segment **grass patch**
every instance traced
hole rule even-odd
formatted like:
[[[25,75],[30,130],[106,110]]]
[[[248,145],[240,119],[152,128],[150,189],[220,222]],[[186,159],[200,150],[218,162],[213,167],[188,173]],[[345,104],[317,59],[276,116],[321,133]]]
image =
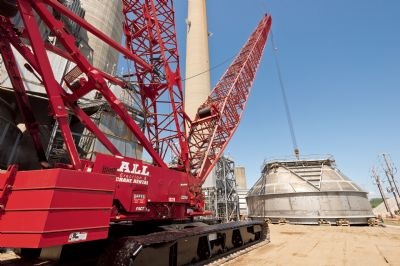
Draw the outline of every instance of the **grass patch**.
[[[381,198],[373,198],[369,201],[370,203],[372,208],[374,208],[378,206],[379,204],[383,202],[383,199]]]

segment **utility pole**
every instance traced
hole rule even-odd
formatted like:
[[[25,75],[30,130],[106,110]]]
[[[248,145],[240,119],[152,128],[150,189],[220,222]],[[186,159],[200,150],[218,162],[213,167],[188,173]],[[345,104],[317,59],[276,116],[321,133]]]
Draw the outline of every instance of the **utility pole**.
[[[378,188],[382,198],[387,211],[387,213],[388,211],[393,219],[394,216],[390,209],[386,199],[384,191],[381,184],[380,178],[378,174],[374,168],[372,168],[371,171],[372,177],[374,180],[374,181]]]
[[[400,203],[398,198],[400,198],[400,196],[398,188],[395,182],[394,175],[394,173],[391,161],[389,162],[390,159],[389,159],[387,154],[382,154],[386,167],[387,168],[383,167],[384,171],[389,183],[390,188],[388,188],[388,192],[392,192],[396,201],[398,209],[399,211],[400,209]]]

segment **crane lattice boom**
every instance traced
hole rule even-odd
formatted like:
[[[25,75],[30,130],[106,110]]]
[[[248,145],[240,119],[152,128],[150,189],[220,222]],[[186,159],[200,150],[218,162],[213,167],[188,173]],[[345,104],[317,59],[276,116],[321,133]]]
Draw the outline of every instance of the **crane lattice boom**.
[[[186,118],[183,108],[183,94],[179,63],[179,57],[174,17],[173,0],[123,0],[125,20],[124,27],[127,48],[152,65],[151,70],[134,61],[134,71],[129,74],[130,82],[138,86],[141,98],[145,121],[145,133],[154,150],[165,160],[172,156],[177,159],[176,166],[187,171],[188,165],[188,154],[185,125]]]
[[[204,181],[222,154],[225,148],[239,124],[242,115],[263,53],[272,21],[271,16],[265,15],[240,52],[218,83],[212,91],[206,102],[202,104],[195,119],[192,124],[189,136],[189,148],[191,160],[191,172],[201,180]]]
[[[52,114],[57,122],[65,142],[72,168],[83,169],[87,163],[80,158],[68,122],[68,112],[73,113],[86,128],[114,155],[121,155],[118,150],[93,122],[91,118],[75,103],[94,89],[100,92],[113,110],[133,133],[152,158],[154,165],[167,169],[170,162],[165,161],[172,155],[175,159],[174,169],[187,173],[192,185],[192,192],[196,199],[201,185],[218,160],[239,124],[265,46],[272,21],[271,16],[265,15],[235,59],[211,93],[206,102],[202,104],[194,121],[190,122],[184,111],[183,98],[173,4],[173,0],[123,0],[124,26],[126,49],[104,34],[56,0],[44,0],[40,1],[20,0],[18,4],[25,27],[23,36],[14,30],[10,18],[2,17],[1,33],[3,46],[2,52],[4,57],[10,57],[10,45],[15,47],[41,79],[49,99]],[[68,18],[121,53],[133,66],[127,75],[131,80],[122,80],[94,68],[76,46],[76,40],[64,27],[63,22],[53,16],[51,9]],[[134,121],[120,102],[109,88],[108,81],[130,90],[134,84],[141,98],[145,121],[145,133]],[[76,64],[76,68],[81,75],[71,78],[68,73],[63,79],[69,91],[61,87],[55,78],[45,50],[52,51]],[[35,14],[40,17],[57,39],[62,48],[45,43],[38,30]],[[29,129],[38,154],[43,154],[43,149],[34,129],[34,121],[26,121]],[[25,90],[18,80],[19,74],[15,67],[9,66],[10,77],[16,89]],[[21,37],[28,40],[29,46]],[[189,134],[185,133],[188,125]],[[26,105],[25,110],[32,108]]]

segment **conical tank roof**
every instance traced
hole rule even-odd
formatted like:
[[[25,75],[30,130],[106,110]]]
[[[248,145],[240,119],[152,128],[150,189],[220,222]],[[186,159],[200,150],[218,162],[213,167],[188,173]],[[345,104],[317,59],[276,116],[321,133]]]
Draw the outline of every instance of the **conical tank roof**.
[[[333,157],[328,157],[323,159],[281,160],[273,160],[268,162],[263,165],[261,177],[249,191],[246,198],[250,217],[254,219],[269,219],[274,222],[285,221],[302,224],[317,224],[323,221],[329,223],[347,222],[350,224],[367,224],[373,216],[372,210],[367,197],[367,193],[340,171],[336,166]]]
[[[261,177],[251,189],[247,195],[258,195],[280,193],[314,192],[319,191],[356,191],[365,192],[338,169],[336,167],[334,159],[331,157],[327,159],[290,160],[275,160],[265,163],[263,168]]]

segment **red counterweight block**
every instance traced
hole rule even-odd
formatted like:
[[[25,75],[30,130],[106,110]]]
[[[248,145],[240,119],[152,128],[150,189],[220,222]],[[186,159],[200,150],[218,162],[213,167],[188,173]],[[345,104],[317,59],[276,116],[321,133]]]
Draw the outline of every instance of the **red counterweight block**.
[[[40,248],[75,243],[83,241],[89,241],[107,238],[116,178],[110,175],[62,169],[52,169],[50,170],[22,171],[17,172],[13,181],[12,188],[7,194],[5,208],[0,215],[0,246],[24,248]],[[0,181],[6,180],[10,172],[0,173]]]

